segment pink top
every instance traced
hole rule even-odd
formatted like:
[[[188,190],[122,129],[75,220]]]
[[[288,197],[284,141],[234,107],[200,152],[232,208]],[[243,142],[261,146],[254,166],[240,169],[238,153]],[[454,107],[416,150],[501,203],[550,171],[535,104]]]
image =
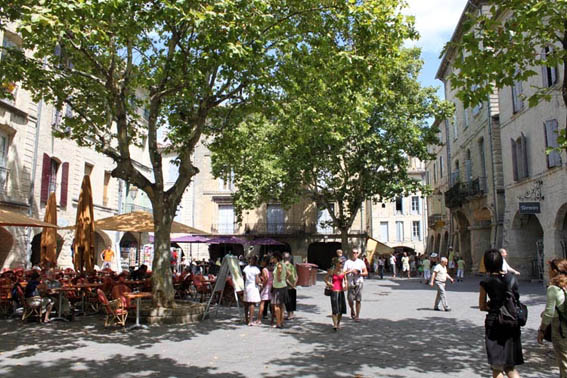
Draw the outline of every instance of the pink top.
[[[269,269],[265,268],[261,269],[267,273],[268,279],[263,288],[261,292],[261,300],[271,300],[271,293],[273,282],[273,274]]]
[[[344,274],[336,275],[338,274],[333,274],[332,279],[332,283],[333,287],[332,290],[335,291],[343,291],[343,285],[342,285],[345,274],[343,273]]]

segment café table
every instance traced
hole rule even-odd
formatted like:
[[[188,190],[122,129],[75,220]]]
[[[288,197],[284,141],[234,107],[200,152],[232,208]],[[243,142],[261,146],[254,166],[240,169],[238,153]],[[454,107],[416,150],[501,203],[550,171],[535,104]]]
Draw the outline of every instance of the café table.
[[[58,295],[58,308],[57,317],[51,318],[50,320],[52,321],[59,320],[68,322],[69,320],[63,317],[62,314],[62,303],[63,293],[66,292],[74,291],[77,289],[76,288],[69,286],[61,286],[63,287],[51,288],[49,290],[50,292],[57,293]]]
[[[81,315],[85,315],[86,313],[85,307],[86,289],[96,288],[100,288],[104,284],[100,283],[82,283],[73,285],[69,286],[80,290],[81,290],[82,295],[81,310]]]
[[[128,328],[128,330],[131,330],[141,328],[147,328],[147,326],[145,325],[140,324],[140,315],[141,299],[144,298],[152,298],[152,293],[150,292],[132,292],[128,293],[124,293],[123,295],[131,299],[136,299],[136,323]]]

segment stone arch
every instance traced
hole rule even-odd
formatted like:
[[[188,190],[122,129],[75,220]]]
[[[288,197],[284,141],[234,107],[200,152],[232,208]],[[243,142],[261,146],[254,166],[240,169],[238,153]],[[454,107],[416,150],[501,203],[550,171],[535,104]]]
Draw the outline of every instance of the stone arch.
[[[342,248],[341,243],[337,242],[314,242],[309,245],[307,254],[308,262],[318,265],[319,268],[326,270],[331,267],[331,262],[333,257],[336,257],[336,250]]]
[[[476,266],[473,266],[474,261],[473,260],[471,240],[471,229],[470,231],[471,224],[467,216],[463,212],[459,211],[455,213],[455,219],[456,227],[455,231],[457,235],[457,243],[452,246],[456,255],[462,256],[465,261],[466,270],[476,269]]]
[[[441,235],[438,233],[435,238],[435,247],[433,252],[438,253],[440,253],[440,247],[441,239]]]
[[[540,220],[536,214],[521,214],[517,211],[512,221],[508,246],[508,263],[516,269],[529,274],[532,278],[543,279],[544,262],[543,249],[544,231]]]
[[[555,251],[555,255],[563,258],[567,258],[567,203],[564,203],[559,209],[557,213],[555,222],[554,222],[556,233],[555,242],[556,246]]]
[[[139,262],[139,256],[138,252],[139,248],[139,238],[130,232],[125,232],[122,236],[119,243],[120,249],[120,254],[121,262],[123,266],[137,266]]]
[[[448,250],[449,244],[449,232],[447,231],[445,231],[443,238],[443,245],[442,250],[446,255]]]
[[[102,267],[102,261],[100,255],[103,250],[108,246],[112,247],[113,244],[111,239],[105,231],[99,230],[95,230],[95,240],[94,245],[95,249],[96,263],[99,267]]]
[[[14,238],[12,234],[8,230],[3,227],[0,227],[0,267],[2,267],[8,256],[8,255],[14,244]]]

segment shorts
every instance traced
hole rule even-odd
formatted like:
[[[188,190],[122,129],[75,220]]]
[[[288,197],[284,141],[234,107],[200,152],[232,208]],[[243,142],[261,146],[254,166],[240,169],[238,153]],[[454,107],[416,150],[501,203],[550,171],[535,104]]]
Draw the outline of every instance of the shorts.
[[[348,290],[348,301],[351,302],[355,302],[353,301],[360,302],[362,299],[362,294],[363,284],[362,282],[356,285],[349,285]]]
[[[403,265],[402,270],[404,272],[408,271],[410,270],[410,266],[408,265]]]
[[[271,304],[274,305],[285,305],[288,299],[288,291],[287,287],[283,287],[285,288],[273,288],[272,291],[272,297]]]

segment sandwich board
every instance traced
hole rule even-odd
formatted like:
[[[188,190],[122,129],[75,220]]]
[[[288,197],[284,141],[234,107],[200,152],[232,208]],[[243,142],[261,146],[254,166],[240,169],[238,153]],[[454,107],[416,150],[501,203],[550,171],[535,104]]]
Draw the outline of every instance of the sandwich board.
[[[216,279],[215,285],[213,289],[213,292],[206,306],[202,319],[205,319],[208,314],[209,316],[211,303],[217,292],[220,292],[215,315],[218,313],[218,308],[220,305],[223,298],[224,291],[226,284],[226,280],[229,275],[231,276],[234,288],[234,293],[237,306],[240,310],[239,298],[237,293],[244,290],[244,282],[237,257],[229,254],[224,257]],[[241,317],[245,314],[242,312]]]

